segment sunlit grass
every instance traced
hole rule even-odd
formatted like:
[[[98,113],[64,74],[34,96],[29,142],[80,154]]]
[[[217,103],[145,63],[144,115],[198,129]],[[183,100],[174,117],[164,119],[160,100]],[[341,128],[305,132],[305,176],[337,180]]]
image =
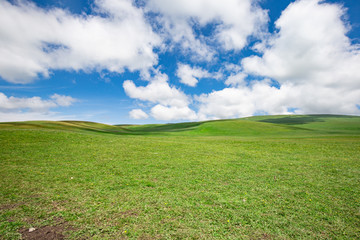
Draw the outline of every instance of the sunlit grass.
[[[338,118],[330,117],[322,122],[311,122],[289,125],[285,123],[256,122],[266,118],[236,120],[204,123],[199,125],[176,125],[175,129],[165,126],[155,134],[141,126],[126,130],[126,135],[110,134],[84,130],[76,131],[28,127],[2,126],[0,132],[0,236],[5,239],[19,239],[18,229],[56,224],[59,219],[66,222],[68,229],[64,234],[71,239],[117,239],[121,238],[140,239],[288,239],[356,239],[360,237],[360,154],[359,118],[349,118],[347,130],[345,126],[337,126]],[[130,132],[146,132],[145,135],[128,135]]]

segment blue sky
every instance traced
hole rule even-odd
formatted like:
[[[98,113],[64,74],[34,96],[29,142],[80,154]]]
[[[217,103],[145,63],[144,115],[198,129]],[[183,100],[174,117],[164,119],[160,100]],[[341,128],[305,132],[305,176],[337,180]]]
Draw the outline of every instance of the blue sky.
[[[159,123],[232,118],[268,114],[320,114],[324,113],[360,115],[360,2],[351,0],[338,1],[302,0],[297,1],[277,0],[230,0],[226,1],[210,0],[109,0],[81,1],[59,0],[35,1],[14,1],[0,0],[0,121],[49,120],[86,120],[113,124],[130,123]]]

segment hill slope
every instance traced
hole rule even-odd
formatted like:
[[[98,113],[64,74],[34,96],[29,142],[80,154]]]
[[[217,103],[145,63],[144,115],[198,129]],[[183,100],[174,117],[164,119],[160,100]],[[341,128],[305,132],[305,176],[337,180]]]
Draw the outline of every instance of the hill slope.
[[[113,126],[89,122],[68,121],[64,122],[29,122],[0,124],[0,239],[23,239],[32,234],[52,232],[67,239],[319,239],[360,239],[359,217],[360,201],[360,164],[359,160],[360,144],[360,118],[347,116],[309,115],[303,116],[260,116],[248,118],[190,123],[132,126]],[[31,227],[36,228],[35,232],[28,232]]]
[[[182,135],[227,136],[281,136],[304,135],[360,135],[360,117],[354,116],[330,115],[283,115],[281,116],[259,116],[246,118],[225,120],[220,120],[200,122],[153,125],[127,126],[128,129],[138,133],[157,134],[155,133]]]
[[[57,130],[80,131],[86,131],[106,133],[112,133],[116,134],[127,133],[129,130],[119,126],[116,126],[99,123],[83,121],[27,121],[23,122],[12,122],[0,123],[0,129],[32,129],[53,130]]]
[[[80,121],[34,121],[22,122],[0,123],[0,129],[40,129],[76,131],[82,131],[128,135],[168,135],[201,136],[239,136],[246,137],[269,136],[273,137],[292,136],[334,135],[360,135],[360,117],[354,116],[330,115],[280,115],[278,116],[260,116],[237,119],[207,121],[201,122],[191,122],[168,124],[130,125],[108,125],[99,123]]]

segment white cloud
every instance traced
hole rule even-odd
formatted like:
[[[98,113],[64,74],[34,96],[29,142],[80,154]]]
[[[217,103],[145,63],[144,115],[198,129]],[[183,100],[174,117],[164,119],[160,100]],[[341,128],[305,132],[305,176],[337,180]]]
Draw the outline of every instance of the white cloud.
[[[290,85],[282,85],[279,89],[272,86],[267,80],[258,82],[250,86],[231,87],[218,91],[213,91],[212,93],[199,95],[196,99],[199,105],[198,115],[200,120],[226,118],[236,118],[250,116],[257,114],[269,114],[273,115],[280,114],[289,114],[293,113],[302,114],[319,114],[323,113],[332,114],[360,114],[360,111],[354,102],[359,102],[360,89],[356,89],[341,96],[341,91],[333,88],[319,88],[309,85],[300,86]]]
[[[225,84],[229,86],[245,86],[246,84],[245,79],[247,76],[248,75],[242,72],[237,72],[239,73],[232,74],[226,79]]]
[[[131,98],[137,99],[150,102],[157,105],[152,107],[151,112],[151,116],[158,120],[176,120],[180,119],[187,120],[192,120],[196,119],[196,115],[194,111],[189,108],[189,104],[191,103],[191,99],[184,93],[180,90],[175,87],[169,85],[168,80],[168,76],[159,72],[155,72],[155,76],[150,81],[147,86],[141,86],[137,87],[132,80],[128,80],[123,83],[124,89],[127,95]]]
[[[198,67],[191,67],[190,65],[184,64],[178,64],[178,68],[176,74],[180,79],[180,83],[181,82],[189,86],[195,87],[198,82],[201,78],[207,78],[212,77],[212,73],[211,75],[209,72]]]
[[[247,45],[247,38],[251,35],[261,35],[261,31],[267,22],[268,18],[266,11],[257,6],[255,0],[229,0],[225,1],[211,0],[175,0],[171,1],[165,0],[150,0],[147,5],[149,10],[161,14],[160,20],[161,24],[173,42],[181,45],[184,50],[197,55],[198,58],[210,61],[214,54],[214,50],[206,43],[215,41],[221,44],[222,48],[226,50],[240,50]],[[204,27],[208,24],[217,23],[217,28],[210,38],[202,35],[198,37],[194,32],[192,27],[197,26]]]
[[[29,98],[18,98],[12,96],[8,97],[3,93],[0,92],[0,111],[11,111],[16,110],[27,109],[34,112],[46,112],[50,108],[58,107],[63,106],[69,106],[73,103],[77,101],[77,100],[69,96],[60,95],[56,94],[52,95],[49,100],[44,100],[37,96]]]
[[[71,105],[78,100],[71,97],[57,94],[52,95],[49,99],[43,99],[37,96],[28,98],[20,98],[11,96],[9,97],[4,94],[0,92],[0,121],[13,121],[38,119],[46,119],[58,117],[54,112],[48,111],[52,108],[61,107],[66,107]]]
[[[162,47],[167,50],[172,50],[175,46],[179,45],[182,53],[187,56],[190,56],[192,60],[199,61],[210,61],[215,57],[216,52],[207,45],[204,38],[197,38],[194,34],[192,26],[188,21],[188,19],[180,17],[176,18],[173,16],[168,16],[166,15],[161,18],[159,17],[157,18],[161,26],[165,30],[162,30],[162,37],[168,40],[170,44]]]
[[[148,114],[146,114],[143,110],[139,109],[134,109],[130,111],[129,114],[130,118],[135,119],[147,119],[149,117]]]
[[[180,107],[176,106],[167,107],[160,104],[158,104],[151,109],[151,114],[155,119],[160,120],[170,121],[175,120],[193,120],[197,119],[197,117],[196,113],[187,106]]]
[[[283,114],[288,113],[287,107],[283,105],[284,101],[286,98],[286,91],[281,91],[274,87],[269,86],[267,81],[260,82],[257,82],[248,87],[232,87],[206,94],[202,94],[195,99],[199,102],[199,113],[198,111],[199,118],[203,120],[208,119],[231,118],[236,118],[254,115],[256,112],[266,112],[270,114]]]
[[[34,4],[22,1],[12,4],[4,0],[0,0],[0,50],[0,76],[7,81],[15,83],[27,83],[41,75],[47,77],[52,69],[79,70],[89,71],[96,70],[100,71],[104,69],[115,72],[123,72],[126,67],[129,71],[140,70],[145,70],[157,63],[157,54],[153,53],[153,48],[161,45],[161,40],[144,18],[142,10],[133,6],[131,0],[101,0],[95,1],[95,9],[100,15],[74,15],[64,10],[55,8],[47,10],[36,7]]]
[[[66,107],[71,105],[77,100],[69,96],[61,95],[57,94],[53,94],[51,97],[51,98],[58,106],[62,106]]]
[[[299,85],[309,83],[323,86],[350,87],[351,88],[360,86],[360,74],[358,66],[360,65],[360,55],[359,46],[352,45],[349,39],[346,35],[348,29],[341,19],[345,11],[340,5],[322,3],[318,0],[302,0],[290,4],[286,10],[284,10],[281,16],[276,22],[276,26],[279,30],[279,33],[274,35],[270,40],[271,46],[265,49],[262,57],[254,56],[244,59],[242,62],[244,68],[247,72],[273,78],[282,84],[286,83],[290,83]]]
[[[254,56],[246,58],[242,61],[242,68],[237,68],[233,66],[228,67],[229,72],[234,70],[235,74],[230,75],[225,83],[231,86],[222,90],[200,95],[197,99],[199,103],[199,117],[203,119],[214,118],[231,118],[249,116],[259,113],[266,114],[287,114],[295,110],[295,113],[322,113],[345,114],[360,114],[358,106],[360,101],[360,54],[358,46],[352,46],[346,35],[348,29],[341,19],[345,11],[340,5],[327,4],[314,0],[302,0],[290,4],[275,24],[280,31],[267,40],[271,45],[264,48],[263,57]],[[245,73],[258,75],[275,79],[281,84],[279,88],[273,87],[270,80],[251,82],[250,86],[244,84]]]
[[[167,75],[163,74],[159,77],[161,78],[157,77],[153,80],[149,82],[147,86],[141,86],[137,87],[132,80],[126,80],[123,84],[124,89],[127,95],[131,98],[139,99],[139,100],[152,102],[153,103],[158,103],[166,106],[170,106],[183,107],[189,105],[189,99],[186,94],[181,91],[175,87],[169,86],[167,79]]]

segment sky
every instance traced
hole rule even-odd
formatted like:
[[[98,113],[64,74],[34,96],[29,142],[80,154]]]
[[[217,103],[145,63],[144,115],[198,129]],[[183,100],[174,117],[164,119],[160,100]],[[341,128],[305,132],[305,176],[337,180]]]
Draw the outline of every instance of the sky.
[[[259,115],[300,114],[337,114],[360,115],[360,1],[356,0],[199,0],[32,0],[0,0],[0,121],[53,120],[81,120],[115,124],[133,124],[177,122],[237,118]]]

